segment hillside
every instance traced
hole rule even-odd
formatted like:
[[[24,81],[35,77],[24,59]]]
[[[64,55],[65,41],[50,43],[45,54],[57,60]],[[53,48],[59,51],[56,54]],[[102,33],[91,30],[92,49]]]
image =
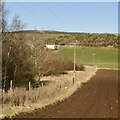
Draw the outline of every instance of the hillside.
[[[44,43],[53,43],[65,45],[72,44],[75,42],[79,45],[83,46],[96,47],[103,47],[112,46],[116,48],[117,46],[118,48],[118,36],[119,36],[118,34],[102,33],[83,33],[67,32],[60,31],[48,30],[23,30],[25,31],[13,32],[17,34],[19,33],[20,34],[24,33],[26,36],[26,40],[35,40],[44,41]]]

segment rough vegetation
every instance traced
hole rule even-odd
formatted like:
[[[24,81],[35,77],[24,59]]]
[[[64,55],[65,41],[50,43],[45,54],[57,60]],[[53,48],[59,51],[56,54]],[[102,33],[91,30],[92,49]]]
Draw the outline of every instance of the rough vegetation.
[[[83,83],[87,82],[96,72],[98,70],[91,67],[87,67],[85,71],[77,71],[76,73],[76,77],[74,82],[73,84],[73,80],[74,72],[72,71],[68,71],[68,74],[61,75],[57,76],[45,76],[42,78],[42,82],[43,81],[47,80],[48,81],[47,85],[45,85],[42,87],[41,87],[34,89],[27,90],[23,88],[19,88],[19,87],[13,90],[9,90],[8,92],[3,92],[3,116],[5,115],[9,115],[11,116],[15,114],[16,113],[28,111],[38,108],[44,107],[50,104],[54,104],[59,101],[63,101],[64,100],[74,93],[82,84],[83,81]]]
[[[81,46],[98,47],[104,47],[111,46],[115,48],[118,48],[119,44],[118,39],[119,35],[117,34],[103,33],[99,34],[101,33],[72,33],[66,32],[50,31],[38,31],[40,30],[36,31],[33,30],[29,31],[24,31],[24,32],[29,38],[30,39],[34,39],[32,38],[36,39],[43,38],[41,39],[45,41],[45,43],[54,43],[64,45],[74,44],[72,43],[76,42],[78,46],[81,45]],[[19,34],[21,33],[19,32],[15,32]],[[76,41],[77,39],[77,43]]]

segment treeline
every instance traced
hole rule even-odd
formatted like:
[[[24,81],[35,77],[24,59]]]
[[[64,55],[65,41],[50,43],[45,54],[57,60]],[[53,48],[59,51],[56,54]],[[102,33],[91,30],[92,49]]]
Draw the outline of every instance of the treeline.
[[[104,34],[88,33],[69,33],[68,35],[68,33],[64,35],[63,34],[51,39],[50,40],[49,38],[45,41],[49,43],[52,42],[53,42],[57,44],[71,44],[76,42],[78,44],[82,46],[98,47],[106,47],[111,46],[115,48],[118,48],[119,44],[118,39],[118,35],[116,34],[106,34],[108,33]]]
[[[119,35],[117,34],[103,33],[99,34],[101,33],[81,33],[67,32],[63,32],[48,30],[48,31],[32,30],[28,30],[30,31],[26,31],[16,32],[19,34],[22,32],[28,36],[27,40],[28,39],[29,40],[30,39],[34,39],[32,38],[36,39],[41,40],[41,37],[43,42],[44,40],[44,44],[53,44],[53,43],[65,45],[72,44],[76,42],[77,44],[81,46],[94,47],[106,47],[111,46],[115,48],[118,48],[119,46],[119,40],[118,42]]]

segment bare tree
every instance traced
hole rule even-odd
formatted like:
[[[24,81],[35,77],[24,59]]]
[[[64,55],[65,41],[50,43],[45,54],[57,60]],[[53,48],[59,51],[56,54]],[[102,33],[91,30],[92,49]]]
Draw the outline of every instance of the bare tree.
[[[15,15],[13,19],[11,24],[8,25],[7,20],[8,22],[8,10],[6,9],[5,2],[4,2],[1,0],[0,1],[0,31],[1,31],[0,33],[2,37],[1,39],[2,45],[2,56],[3,60],[2,65],[3,66],[2,73],[3,74],[2,78],[4,82],[3,81],[3,85],[4,89],[7,83],[8,85],[11,79],[15,81],[15,78],[17,74],[18,76],[17,71],[21,72],[19,71],[28,68],[23,67],[24,64],[29,65],[27,57],[30,55],[28,54],[29,48],[23,39],[24,39],[23,33],[19,34],[14,33],[14,31],[16,31],[23,30],[23,29],[25,26],[25,24],[23,24],[19,16]],[[23,76],[23,73],[19,73],[22,74]],[[22,67],[22,68],[20,67],[21,65]]]
[[[5,7],[5,2],[2,1],[4,0],[0,0],[0,30],[2,33],[6,31],[7,31],[8,27],[7,18],[9,12],[8,11]]]
[[[25,25],[22,21],[18,15],[16,15],[14,16],[11,24],[8,24],[8,19],[9,11],[6,7],[6,5],[4,1],[2,0],[0,0],[0,28],[1,40],[2,42],[6,40],[10,40],[8,39],[11,34],[14,34],[12,32],[16,31],[23,30],[23,29],[25,26]]]
[[[10,31],[13,31],[11,32],[16,31],[23,30],[23,29],[25,26],[24,22],[23,24],[19,16],[17,15],[15,15],[10,26]]]
[[[38,40],[34,39],[30,41],[29,40],[29,44],[31,47],[32,52],[31,55],[31,60],[29,60],[34,62],[34,66],[33,68],[35,72],[35,80],[38,82],[40,82],[41,78],[46,75],[57,74],[57,75],[63,72],[61,71],[64,71],[64,65],[63,61],[64,61],[61,56],[60,56],[56,53],[51,53],[49,50],[48,52],[44,46],[44,41],[41,37],[41,40]]]

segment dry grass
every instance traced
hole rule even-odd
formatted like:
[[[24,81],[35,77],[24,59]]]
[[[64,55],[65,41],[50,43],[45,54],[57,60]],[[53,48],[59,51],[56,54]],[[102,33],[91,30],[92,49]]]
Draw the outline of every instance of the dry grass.
[[[90,67],[86,67],[86,69],[83,73],[83,71],[77,71],[76,73],[76,77],[74,85],[73,82],[73,71],[69,71],[68,74],[65,75],[55,76],[44,77],[43,80],[49,80],[50,82],[51,83],[46,86],[44,86],[37,89],[29,90],[31,91],[26,91],[26,90],[22,88],[18,88],[13,92],[3,93],[3,116],[11,116],[17,114],[15,113],[23,112],[27,111],[28,112],[32,110],[37,108],[41,108],[51,104],[55,104],[56,102],[65,100],[66,99],[74,93],[81,85],[81,83],[86,82],[90,79],[90,77],[94,75],[97,69]]]

